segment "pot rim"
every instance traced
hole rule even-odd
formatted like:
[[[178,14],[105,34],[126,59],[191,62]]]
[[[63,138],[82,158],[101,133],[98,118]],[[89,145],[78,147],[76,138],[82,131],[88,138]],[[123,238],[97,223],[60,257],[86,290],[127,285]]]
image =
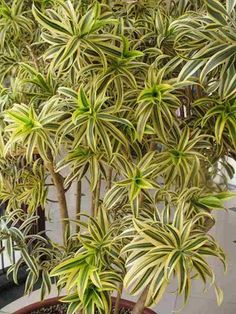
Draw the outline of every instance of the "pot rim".
[[[12,314],[31,314],[31,312],[38,309],[43,306],[49,306],[57,304],[55,303],[60,303],[59,299],[63,297],[62,296],[58,297],[55,297],[47,299],[34,303],[22,308],[23,309],[18,310]],[[133,307],[135,304],[136,303],[125,299],[121,299],[120,301],[120,305],[125,307],[126,308],[133,308]],[[143,314],[156,314],[153,310],[149,309],[145,309],[143,312]],[[115,297],[112,297],[112,302],[114,303],[116,299]]]

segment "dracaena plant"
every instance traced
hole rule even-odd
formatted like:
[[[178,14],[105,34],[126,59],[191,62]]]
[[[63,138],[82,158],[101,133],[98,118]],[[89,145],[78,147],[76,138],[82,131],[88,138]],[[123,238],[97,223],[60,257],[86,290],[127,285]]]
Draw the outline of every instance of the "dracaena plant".
[[[151,305],[155,302],[159,301],[167,288],[172,276],[177,277],[178,285],[178,293],[183,294],[186,301],[191,288],[191,277],[197,274],[205,285],[208,280],[214,283],[214,273],[204,257],[208,255],[216,256],[224,263],[225,259],[222,251],[212,239],[204,231],[200,229],[196,223],[203,216],[198,214],[193,218],[184,221],[182,208],[178,208],[172,222],[155,219],[146,219],[144,222],[143,219],[133,219],[134,235],[132,241],[124,247],[123,252],[129,253],[126,263],[128,270],[124,280],[125,285],[130,288],[132,295],[142,291],[144,281],[146,286],[146,299],[147,305]],[[215,285],[216,290],[220,289]],[[218,298],[222,297],[218,294]]]
[[[224,202],[234,195],[227,190],[227,178],[233,176],[234,171],[229,158],[236,159],[236,72],[235,1],[203,0],[158,1],[146,0],[38,0],[32,1],[0,0],[0,199],[4,209],[0,222],[0,238],[5,244],[1,252],[6,250],[13,263],[8,271],[16,283],[19,267],[25,267],[27,274],[25,293],[30,293],[41,277],[41,298],[45,299],[54,283],[60,292],[67,290],[61,301],[68,303],[68,314],[80,312],[89,314],[118,312],[123,289],[138,297],[132,314],[142,313],[145,306],[156,306],[172,281],[177,282],[176,295],[184,295],[184,302],[188,301],[192,281],[199,279],[205,284],[215,288],[218,303],[222,302],[223,294],[215,279],[214,270],[208,262],[207,256],[218,258],[226,269],[225,254],[210,233],[215,222],[214,211],[224,209]],[[46,216],[53,206],[58,206],[62,225],[61,239],[56,242],[51,239],[49,232],[34,232],[38,219],[38,207],[43,208]],[[75,213],[68,209],[66,193],[70,193],[76,184]],[[89,207],[82,209],[82,197],[86,194],[90,199]],[[47,196],[51,188],[56,193],[57,205]],[[12,250],[19,250],[21,258],[15,263]],[[114,305],[110,296],[115,293],[117,297]],[[219,184],[215,179],[216,175],[222,179]]]
[[[124,271],[124,261],[120,255],[121,244],[113,239],[116,235],[114,226],[109,222],[106,209],[101,208],[97,216],[97,219],[90,217],[88,223],[81,223],[81,227],[86,231],[78,236],[81,247],[73,258],[67,260],[53,269],[51,276],[60,276],[59,284],[63,286],[65,282],[70,295],[62,299],[70,303],[68,311],[72,312],[78,309],[82,310],[86,313],[95,313],[96,309],[101,313],[109,313],[111,310],[111,302],[109,296],[110,292],[116,290],[117,284],[121,282]],[[84,308],[84,303],[87,306]]]

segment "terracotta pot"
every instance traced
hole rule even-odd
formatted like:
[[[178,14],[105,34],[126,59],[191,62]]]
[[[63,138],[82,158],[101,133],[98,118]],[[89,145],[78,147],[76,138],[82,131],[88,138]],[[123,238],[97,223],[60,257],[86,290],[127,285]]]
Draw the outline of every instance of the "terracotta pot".
[[[46,299],[46,300],[29,305],[13,313],[14,314],[31,314],[32,311],[40,309],[42,307],[55,305],[61,302],[58,300],[60,299],[59,297],[55,297],[55,298]],[[131,309],[134,307],[135,303],[127,300],[121,299],[120,303],[120,307],[123,308],[127,309]],[[143,314],[156,314],[155,312],[149,309],[145,309],[143,312]],[[114,303],[115,302],[115,298],[112,298],[112,302]]]

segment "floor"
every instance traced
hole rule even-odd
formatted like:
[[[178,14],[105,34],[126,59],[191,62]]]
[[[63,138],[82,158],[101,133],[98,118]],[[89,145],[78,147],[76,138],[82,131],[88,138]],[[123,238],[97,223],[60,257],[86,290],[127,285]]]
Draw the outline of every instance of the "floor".
[[[212,261],[212,266],[215,271],[217,280],[224,293],[224,303],[219,307],[217,306],[213,289],[204,293],[202,288],[197,281],[193,284],[191,296],[188,304],[182,309],[182,298],[176,298],[174,291],[175,290],[174,286],[170,287],[168,292],[160,303],[160,304],[153,308],[158,314],[171,314],[176,311],[182,314],[236,314],[236,243],[233,242],[236,240],[236,212],[230,210],[228,211],[220,211],[216,212],[216,224],[212,231],[212,233],[216,238],[224,249],[228,257],[228,271],[225,275],[221,266],[218,262]],[[39,300],[39,294],[37,290],[29,297],[23,297],[5,307],[0,310],[0,314],[12,314],[14,311]],[[58,223],[57,206],[53,205],[49,212],[50,219],[47,226],[52,238],[56,240],[61,235],[58,231]],[[68,201],[71,212],[73,211],[74,203],[75,187],[72,187],[72,191],[68,195]],[[84,195],[82,208],[87,209],[89,202]],[[227,207],[236,207],[236,200],[228,202]],[[136,298],[129,297],[125,294],[122,296],[133,300]],[[55,288],[50,296],[55,296],[56,294]],[[88,186],[84,185],[84,190],[88,190]],[[52,199],[54,194],[52,190],[50,197]]]

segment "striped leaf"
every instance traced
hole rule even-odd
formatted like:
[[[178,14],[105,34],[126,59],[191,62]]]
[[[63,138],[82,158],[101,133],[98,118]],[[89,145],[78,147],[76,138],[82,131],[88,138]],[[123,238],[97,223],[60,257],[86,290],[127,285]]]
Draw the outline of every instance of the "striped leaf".
[[[210,72],[223,63],[228,59],[235,55],[236,51],[236,45],[229,45],[229,46],[221,51],[219,51],[210,58],[204,67],[202,71],[200,76],[200,80],[203,81],[209,72]]]

